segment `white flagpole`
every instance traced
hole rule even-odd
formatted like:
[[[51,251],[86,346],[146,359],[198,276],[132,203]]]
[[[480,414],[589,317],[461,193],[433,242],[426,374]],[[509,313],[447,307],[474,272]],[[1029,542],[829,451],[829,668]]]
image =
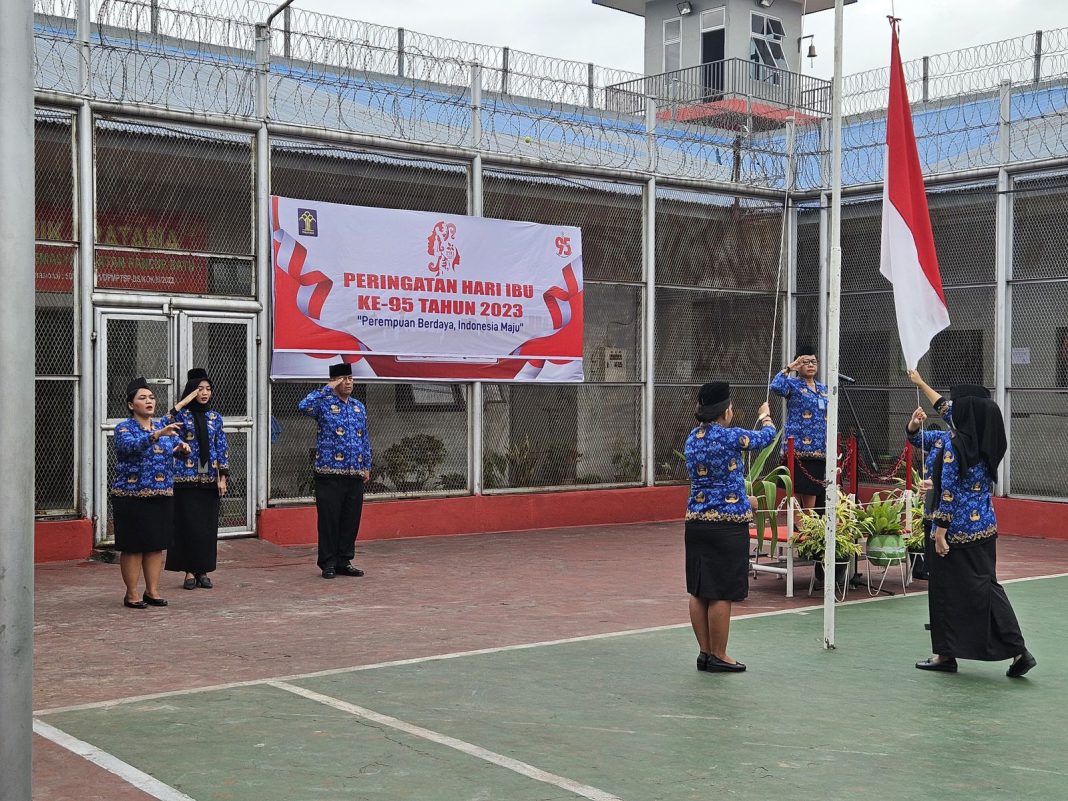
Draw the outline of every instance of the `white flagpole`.
[[[826,519],[824,565],[824,648],[835,648],[835,543],[838,496],[837,477],[838,456],[837,451],[838,417],[841,262],[841,197],[842,65],[844,0],[835,0],[834,52],[834,70],[832,83],[831,156],[831,198],[829,292],[827,311],[827,361],[825,367],[829,393],[827,414],[826,471]]]

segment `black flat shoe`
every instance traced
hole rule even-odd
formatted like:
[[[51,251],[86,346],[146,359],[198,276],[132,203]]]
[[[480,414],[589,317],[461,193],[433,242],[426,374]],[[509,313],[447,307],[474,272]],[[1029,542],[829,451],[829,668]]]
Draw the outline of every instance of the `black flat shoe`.
[[[132,602],[128,599],[124,597],[123,603],[126,608],[137,609],[146,609],[149,605],[143,601],[138,601]]]
[[[931,629],[931,625],[930,623],[926,623],[924,624],[924,628],[926,631],[930,631]]]
[[[708,670],[708,663],[711,655],[705,652],[699,652],[699,656],[697,657],[696,664],[697,670],[703,672]]]
[[[209,589],[213,588],[213,584],[210,578],[206,575],[202,575],[196,578],[197,583],[200,588]]]
[[[933,657],[922,661],[915,663],[916,668],[922,670],[939,672],[956,673],[958,669],[956,658],[935,661]]]
[[[322,569],[322,575],[321,573],[323,579],[334,579],[336,575],[336,571],[332,568]]]
[[[1023,676],[1034,667],[1037,665],[1037,660],[1028,650],[1024,650],[1020,657],[1011,664],[1006,673],[1008,677],[1018,678]]]
[[[335,569],[338,575],[354,577],[360,577],[364,576],[364,571],[351,564],[347,564]]]
[[[160,607],[164,607],[168,606],[168,601],[161,598],[153,598],[147,595],[147,593],[142,596],[142,602],[149,606]]]
[[[186,590],[192,590],[196,588],[198,583],[196,578],[189,578],[184,580],[182,587]]]
[[[714,655],[710,654],[708,658],[706,670],[709,672],[742,672],[746,670],[746,664],[739,662],[730,663],[720,659]]]

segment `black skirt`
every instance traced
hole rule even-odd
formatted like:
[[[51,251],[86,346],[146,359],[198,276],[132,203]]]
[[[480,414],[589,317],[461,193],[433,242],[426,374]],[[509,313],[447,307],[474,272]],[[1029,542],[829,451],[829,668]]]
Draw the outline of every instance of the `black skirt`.
[[[685,558],[687,593],[703,600],[743,601],[747,596],[749,587],[749,524],[723,521],[703,521],[687,520],[685,526]]]
[[[973,545],[953,546],[945,557],[934,555],[929,560],[928,598],[933,653],[963,659],[998,661],[1012,658],[1025,651],[1025,643],[1015,613],[1003,588],[996,580],[996,539],[992,537]]]
[[[171,546],[173,535],[173,498],[168,496],[133,497],[126,496],[112,496],[113,523],[116,549],[121,552],[140,553],[166,550]]]
[[[218,488],[216,484],[202,484],[188,485],[176,484],[174,499],[174,541],[167,555],[165,570],[203,574],[213,572],[216,568],[219,503]]]
[[[825,497],[825,487],[819,482],[824,479],[826,472],[826,459],[806,458],[797,459],[794,474],[794,490],[796,494],[817,496],[817,507],[823,506],[819,499]]]

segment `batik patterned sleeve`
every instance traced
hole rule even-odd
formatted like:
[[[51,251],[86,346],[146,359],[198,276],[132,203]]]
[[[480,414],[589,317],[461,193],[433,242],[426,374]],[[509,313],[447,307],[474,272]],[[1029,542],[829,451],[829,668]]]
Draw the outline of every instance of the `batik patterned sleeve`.
[[[130,458],[136,458],[144,455],[150,448],[152,441],[151,436],[152,432],[144,430],[138,425],[125,421],[115,426],[114,445],[116,454],[121,457]]]
[[[329,394],[334,392],[329,385],[325,385],[314,390],[302,399],[298,404],[299,411],[318,420],[322,413],[322,400]]]
[[[738,428],[730,429],[732,437],[732,443],[742,450],[761,450],[769,445],[774,439],[777,429],[772,425],[767,425],[758,430],[749,430]]]
[[[228,448],[228,443],[226,435],[223,429],[224,421],[221,415],[217,417],[218,427],[215,439],[215,451],[217,462],[217,471],[219,476],[228,476],[230,472]]]
[[[792,390],[792,384],[789,376],[780,371],[772,380],[769,386],[770,390],[784,398],[790,397]]]

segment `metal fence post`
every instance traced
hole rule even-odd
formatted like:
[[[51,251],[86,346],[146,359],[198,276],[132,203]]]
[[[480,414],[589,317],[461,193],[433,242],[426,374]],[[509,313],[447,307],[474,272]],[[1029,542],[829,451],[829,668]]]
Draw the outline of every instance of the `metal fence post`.
[[[289,60],[291,56],[291,7],[286,7],[283,11],[283,55],[286,60]]]
[[[1011,270],[1012,248],[1012,223],[1013,205],[1011,193],[1011,178],[1006,169],[1011,157],[1011,84],[1007,80],[1000,85],[1000,108],[998,133],[999,163],[995,224],[996,228],[995,295],[994,373],[995,385],[995,397],[1005,416],[1006,436],[1009,445],[996,489],[998,495],[1008,494],[1011,480],[1012,435],[1011,398],[1008,389],[1011,379],[1011,291],[1008,281]]]
[[[0,451],[13,466],[0,483],[0,704],[0,799],[18,801],[31,798],[32,757],[33,581],[35,426],[35,278],[34,227],[35,205],[33,81],[33,0],[5,0],[0,11],[0,160],[0,272],[4,277],[4,291],[0,295],[0,369],[5,377],[0,387]]]
[[[1035,34],[1034,72],[1033,77],[1033,81],[1037,86],[1041,81],[1041,75],[1043,48],[1043,30],[1037,30]]]
[[[643,259],[645,291],[643,323],[643,388],[644,400],[642,412],[642,447],[644,470],[644,483],[648,486],[654,486],[656,481],[655,402],[655,324],[656,294],[656,205],[657,183],[655,175],[657,167],[656,128],[657,118],[657,109],[655,97],[647,97],[645,107],[645,123],[649,152],[649,167],[650,175],[645,184],[643,196]]]
[[[406,69],[405,58],[405,29],[402,27],[397,29],[397,76],[404,78]]]
[[[469,176],[468,213],[472,216],[483,216],[483,184],[481,146],[482,131],[481,120],[482,88],[481,84],[482,76],[481,66],[477,61],[471,64],[470,87],[471,119],[471,132],[472,146],[476,152],[471,161]],[[475,380],[471,386],[469,425],[469,477],[472,494],[481,495],[484,490],[483,459],[482,455],[484,447],[484,422],[483,383]]]
[[[262,305],[256,316],[256,355],[255,448],[256,481],[254,486],[256,512],[267,508],[269,492],[269,463],[271,399],[271,387],[269,375],[269,350],[271,346],[271,329],[270,312],[271,284],[269,207],[270,203],[269,138],[267,123],[269,115],[268,94],[268,82],[270,67],[270,25],[256,24],[256,113],[261,123],[256,131],[255,174],[254,190],[255,202],[256,294]]]
[[[929,99],[929,56],[922,56],[922,100],[925,104]]]
[[[588,63],[587,68],[588,105],[591,109],[595,107],[595,82],[594,78],[595,74],[595,65],[592,63]]]
[[[509,90],[510,47],[503,47],[502,52],[501,72],[500,91],[503,94],[508,94]]]

